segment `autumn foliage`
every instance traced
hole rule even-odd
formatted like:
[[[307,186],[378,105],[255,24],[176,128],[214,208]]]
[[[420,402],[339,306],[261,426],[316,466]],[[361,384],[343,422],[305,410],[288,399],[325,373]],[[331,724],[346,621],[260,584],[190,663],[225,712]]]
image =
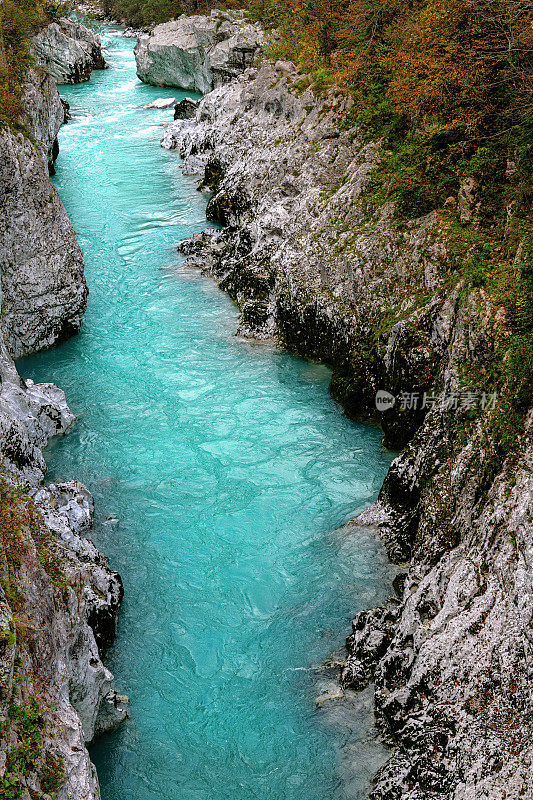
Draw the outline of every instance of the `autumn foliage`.
[[[375,95],[376,85],[382,89],[382,96],[399,112],[406,115],[413,124],[431,124],[438,121],[478,130],[480,126],[512,123],[531,114],[531,82],[533,63],[533,4],[528,0],[420,0],[413,2],[398,0],[341,0],[337,3],[323,0],[251,0],[251,12],[281,29],[284,53],[307,69],[327,68],[333,81],[345,90],[356,92],[362,99]]]

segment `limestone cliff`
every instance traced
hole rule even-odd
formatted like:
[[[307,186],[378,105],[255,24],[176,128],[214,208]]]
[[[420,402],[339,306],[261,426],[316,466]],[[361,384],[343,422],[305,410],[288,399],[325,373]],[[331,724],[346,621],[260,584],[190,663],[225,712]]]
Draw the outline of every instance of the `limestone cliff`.
[[[0,269],[5,337],[13,357],[19,357],[52,345],[77,332],[86,307],[87,295],[82,254],[60,198],[49,180],[49,172],[58,153],[57,134],[66,116],[54,81],[38,62],[27,73],[24,87],[22,121],[31,136],[5,129],[0,130],[2,145],[0,153],[0,196],[3,212],[0,222]]]
[[[49,168],[57,154],[56,136],[65,114],[53,80],[37,64],[26,76],[21,121],[25,134],[3,126],[0,131],[0,196],[3,214],[0,223],[0,260],[2,287],[0,342],[0,795],[7,798],[57,797],[61,800],[100,800],[98,781],[85,744],[124,719],[127,699],[118,696],[112,686],[112,676],[102,663],[101,655],[114,638],[117,616],[123,592],[120,577],[110,569],[107,561],[84,536],[92,523],[93,501],[87,489],[75,481],[43,487],[45,465],[42,450],[52,436],[63,434],[74,421],[62,391],[52,384],[23,383],[11,358],[44,348],[78,331],[87,298],[82,255],[62,204],[49,179]]]
[[[32,51],[35,57],[57,84],[71,84],[88,80],[93,69],[104,69],[106,65],[102,53],[100,39],[87,28],[78,22],[67,18],[62,18],[49,25],[33,38],[32,45]]]
[[[464,197],[450,198],[445,209],[408,222],[373,192],[373,177],[383,157],[379,144],[364,139],[359,130],[340,125],[350,101],[331,93],[316,98],[306,78],[287,62],[250,69],[232,83],[216,89],[201,100],[194,119],[178,120],[168,126],[161,143],[180,152],[186,172],[200,174],[203,186],[213,191],[206,213],[224,229],[207,231],[180,245],[189,265],[211,274],[241,308],[241,335],[273,336],[301,355],[321,360],[333,366],[332,393],[352,415],[379,418],[388,444],[403,449],[391,466],[377,506],[352,524],[379,528],[391,558],[400,565],[396,599],[387,606],[356,617],[341,682],[356,689],[375,682],[376,714],[393,755],[376,778],[371,797],[392,800],[437,797],[446,800],[528,797],[533,754],[531,687],[533,507],[531,410],[523,432],[506,458],[496,402],[472,382],[485,374],[502,342],[508,342],[505,315],[484,288],[469,282],[453,254],[454,245],[468,236],[462,224]],[[377,390],[386,391],[384,411],[378,416],[374,402]]]
[[[245,21],[241,12],[224,12],[215,9],[209,16],[182,16],[177,20],[156,26],[149,35],[141,35],[135,48],[138,77],[146,83],[158,86],[171,86],[204,93],[240,74],[253,63],[255,56],[263,41],[263,34],[259,26],[250,24]]]

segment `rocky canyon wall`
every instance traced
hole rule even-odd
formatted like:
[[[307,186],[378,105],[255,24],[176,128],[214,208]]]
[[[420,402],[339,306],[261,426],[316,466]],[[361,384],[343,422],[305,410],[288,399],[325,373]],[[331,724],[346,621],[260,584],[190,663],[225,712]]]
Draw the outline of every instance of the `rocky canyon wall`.
[[[57,134],[65,119],[65,108],[58,94],[55,81],[72,82],[88,79],[91,69],[105,67],[99,39],[81,24],[62,18],[34,37],[32,44],[36,64],[27,72],[24,88],[22,121],[29,135],[7,129],[2,130],[2,149],[0,155],[0,198],[4,212],[0,221],[0,250],[2,305],[4,331],[11,355],[16,358],[52,345],[78,332],[87,301],[87,289],[83,272],[83,258],[62,203],[48,176],[58,152]]]
[[[120,578],[85,535],[92,523],[93,501],[87,489],[77,482],[42,485],[46,468],[42,452],[50,437],[64,434],[74,421],[62,391],[53,385],[21,381],[12,359],[50,346],[79,330],[87,296],[82,255],[64,208],[49,178],[49,168],[57,154],[57,133],[66,116],[53,79],[38,61],[27,74],[20,127],[0,129],[0,195],[3,213],[0,222],[0,255],[2,294],[0,333],[0,673],[0,794],[12,798],[56,797],[62,800],[99,800],[98,780],[85,745],[97,735],[119,723],[126,715],[127,698],[117,695],[101,656],[113,639],[123,590]],[[60,27],[73,40],[88,41],[84,28],[62,20]],[[86,75],[58,54],[54,69],[60,62],[69,77]],[[56,30],[41,33],[40,39],[50,41]]]
[[[374,682],[377,719],[392,756],[376,778],[371,795],[375,799],[507,800],[531,795],[532,744],[531,662],[533,598],[531,587],[533,540],[532,411],[514,451],[505,457],[495,421],[498,401],[475,384],[475,376],[483,374],[505,332],[505,315],[484,288],[469,284],[453,255],[455,238],[467,236],[463,196],[450,197],[444,209],[409,221],[373,192],[373,178],[384,156],[378,143],[366,140],[358,129],[343,125],[351,100],[331,92],[316,97],[307,78],[285,61],[246,70],[240,77],[204,96],[190,119],[178,119],[165,130],[161,144],[180,153],[185,172],[199,175],[203,188],[212,191],[207,217],[225,227],[207,231],[179,245],[187,264],[210,275],[235,299],[241,311],[240,334],[274,338],[301,355],[326,362],[333,367],[332,393],[351,415],[379,419],[388,445],[402,450],[392,464],[378,502],[350,527],[372,525],[382,535],[391,559],[399,565],[397,596],[384,608],[367,611],[355,618],[341,684],[358,689]],[[387,392],[381,414],[376,411],[377,391]]]

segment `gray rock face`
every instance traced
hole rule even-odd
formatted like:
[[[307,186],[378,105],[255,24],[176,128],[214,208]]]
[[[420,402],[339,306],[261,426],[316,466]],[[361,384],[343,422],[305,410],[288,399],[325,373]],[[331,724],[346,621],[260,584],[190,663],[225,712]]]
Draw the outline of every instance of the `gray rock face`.
[[[14,513],[19,515],[24,554],[18,573],[10,572],[10,594],[0,590],[0,637],[11,644],[0,649],[0,674],[3,678],[0,699],[0,721],[5,721],[10,706],[37,702],[44,720],[41,763],[50,757],[56,764],[61,758],[65,780],[58,797],[73,800],[99,800],[98,780],[85,745],[97,735],[120,723],[127,714],[127,699],[118,695],[112,685],[113,677],[103,665],[100,655],[113,638],[122,594],[121,578],[110,569],[107,561],[84,535],[91,526],[94,506],[88,490],[76,481],[42,487],[45,466],[41,450],[52,436],[64,433],[75,419],[65,401],[64,393],[52,384],[24,383],[18,375],[0,332],[0,464],[4,485],[21,481],[29,488],[29,498],[11,499]],[[18,744],[9,733],[0,737],[0,772],[5,766],[5,754]],[[23,784],[37,792],[40,764],[22,776]],[[15,624],[22,603],[25,622],[24,632],[19,635]],[[9,550],[9,539],[3,539],[0,560],[4,576],[6,554]],[[10,597],[17,597],[17,605],[12,607]]]
[[[62,434],[69,428],[75,418],[68,408],[64,393],[53,384],[35,384],[31,381],[24,383],[18,374],[4,341],[3,326],[0,331],[0,428],[2,436],[0,443],[0,452],[17,470],[28,485],[36,486],[43,480],[46,468],[41,451],[51,437]]]
[[[380,388],[396,396],[434,397],[427,409],[398,402],[380,416],[387,442],[403,450],[392,464],[377,507],[352,524],[373,526],[381,534],[392,560],[399,564],[397,598],[384,608],[369,610],[356,617],[341,678],[344,686],[361,689],[374,682],[377,719],[393,755],[376,777],[371,796],[374,800],[505,800],[531,796],[530,777],[533,764],[532,644],[533,462],[533,411],[529,414],[526,433],[515,463],[500,463],[497,443],[488,437],[490,409],[469,426],[466,402],[450,405],[449,397],[467,398],[460,379],[465,363],[474,373],[491,359],[500,318],[482,289],[467,290],[459,279],[452,284],[445,256],[449,213],[463,215],[464,193],[445,210],[410,222],[396,218],[393,205],[379,205],[368,191],[373,172],[380,161],[380,146],[360,140],[357,130],[340,130],[337,121],[347,102],[330,95],[316,98],[292,65],[282,62],[253,70],[202,98],[194,118],[176,120],[165,129],[162,146],[180,151],[184,172],[200,174],[202,186],[212,191],[207,216],[225,226],[193,237],[179,245],[188,265],[210,274],[241,307],[240,334],[277,338],[291,350],[333,365],[332,394],[354,415],[374,415],[375,392]]]
[[[117,615],[123,592],[120,578],[85,535],[92,522],[93,502],[88,490],[77,482],[42,486],[46,468],[42,451],[51,437],[63,434],[74,421],[62,391],[53,385],[22,381],[11,358],[47,347],[78,330],[87,297],[82,256],[63,206],[49,179],[48,168],[57,153],[56,135],[66,113],[51,77],[36,69],[28,72],[24,101],[24,121],[35,141],[5,129],[0,132],[0,259],[2,286],[2,316],[0,325],[0,489],[3,518],[0,548],[0,725],[0,778],[9,770],[9,786],[16,786],[21,797],[48,797],[49,788],[42,781],[47,769],[63,775],[62,785],[54,795],[60,800],[100,800],[98,780],[85,745],[126,718],[127,699],[117,694],[100,656],[115,635]],[[41,742],[24,768],[16,767],[21,742],[16,709],[33,709],[38,716]],[[9,519],[15,520],[16,536],[12,535]]]
[[[420,783],[448,799],[529,797],[533,749],[531,742],[531,700],[532,662],[528,656],[531,635],[532,573],[533,448],[527,444],[509,481],[509,463],[494,475],[483,441],[483,424],[474,433],[469,443],[445,469],[434,461],[436,451],[452,453],[452,437],[442,410],[432,410],[410,446],[396,459],[380,496],[388,518],[381,530],[392,551],[408,542],[413,554],[399,605],[356,616],[352,634],[347,641],[349,656],[342,675],[343,685],[361,687],[375,681],[378,719],[385,738],[395,745],[395,755],[381,771],[375,793],[377,798],[418,798]],[[417,513],[408,517],[402,493],[419,498]],[[531,413],[527,425],[530,433],[533,420]],[[450,538],[457,546],[445,545]]]
[[[53,162],[58,155],[57,135],[65,119],[65,109],[59,96],[54,80],[45,71],[33,69],[27,73],[24,89],[23,102],[23,122],[32,133],[38,146],[42,148],[48,163],[49,170],[53,173]]]
[[[0,202],[3,211],[0,221],[0,259],[3,315],[7,342],[12,356],[19,357],[53,345],[77,332],[86,307],[87,295],[82,254],[64,208],[55,189],[49,181],[47,164],[41,148],[35,146],[21,134],[14,134],[5,129],[0,135],[2,146],[0,154]]]
[[[134,51],[137,64],[137,75],[143,82],[158,86],[171,86],[204,93],[240,74],[253,63],[256,54],[263,42],[263,34],[259,26],[249,24],[244,20],[242,12],[232,12],[212,11],[209,17],[201,16],[181,16],[178,20],[156,26],[150,35],[141,35]]]
[[[106,65],[102,54],[100,38],[80,23],[67,18],[63,18],[51,24],[32,39],[32,51],[37,60],[57,84],[71,84],[89,80],[92,69],[104,69]]]

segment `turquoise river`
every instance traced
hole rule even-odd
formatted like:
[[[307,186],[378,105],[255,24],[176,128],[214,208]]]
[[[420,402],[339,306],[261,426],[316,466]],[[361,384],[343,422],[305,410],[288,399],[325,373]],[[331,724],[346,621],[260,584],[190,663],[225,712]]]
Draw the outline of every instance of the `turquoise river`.
[[[104,28],[103,37],[111,69],[94,73],[89,83],[60,89],[71,105],[73,119],[62,129],[55,181],[84,251],[90,298],[81,333],[57,348],[18,362],[21,375],[61,385],[78,420],[72,430],[48,449],[49,479],[80,479],[94,493],[97,511],[93,538],[123,577],[126,593],[116,643],[106,657],[119,688],[131,697],[131,719],[90,749],[99,772],[103,800],[336,800],[358,798],[384,755],[374,739],[368,696],[315,705],[329,678],[316,666],[342,646],[354,612],[382,600],[389,590],[387,565],[382,550],[371,535],[339,533],[339,527],[376,497],[392,456],[381,448],[379,430],[350,422],[328,396],[329,370],[293,357],[274,346],[237,339],[235,305],[210,280],[180,265],[176,242],[204,228],[206,198],[179,169],[179,156],[158,147],[163,124],[172,119],[172,111],[137,109],[157,97],[185,96],[176,91],[145,86],[136,78],[132,40]]]

